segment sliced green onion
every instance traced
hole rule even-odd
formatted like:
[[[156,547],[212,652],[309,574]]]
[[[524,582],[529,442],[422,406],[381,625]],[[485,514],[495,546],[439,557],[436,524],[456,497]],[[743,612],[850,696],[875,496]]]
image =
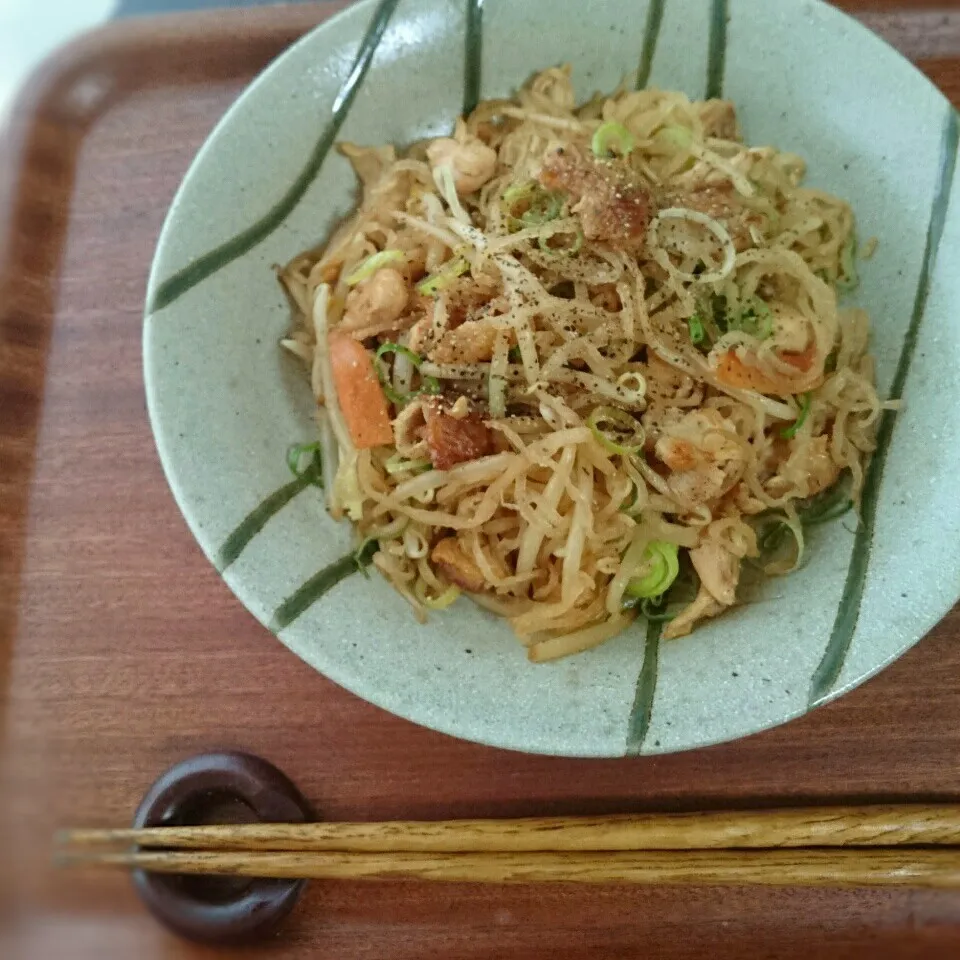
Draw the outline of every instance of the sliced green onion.
[[[625,456],[638,455],[642,449],[645,439],[645,435],[641,425],[636,419],[624,411],[614,407],[602,406],[596,408],[589,417],[587,424],[597,441],[609,452]]]
[[[592,151],[596,156],[605,158],[615,155],[626,156],[634,149],[635,143],[634,138],[627,128],[618,122],[607,122],[600,126],[594,134],[592,140]]]
[[[287,464],[292,473],[297,477],[307,477],[311,483],[322,488],[324,486],[322,474],[322,452],[319,442],[297,444],[290,446],[287,452]]]
[[[629,515],[636,505],[639,499],[639,490],[636,482],[631,477],[631,485],[629,497],[624,499],[624,503],[620,506],[619,511]]]
[[[780,552],[788,533],[793,536],[797,549],[796,557],[790,565],[786,567],[786,561],[763,564],[763,569],[768,574],[781,574],[793,572],[800,566],[804,552],[804,541],[803,526],[798,517],[794,519],[779,513],[762,515],[757,540],[761,559],[770,557]]]
[[[549,245],[549,241],[553,237],[538,237],[538,244],[541,250],[547,253],[558,255],[575,256],[581,249],[584,242],[584,235],[582,230],[577,228],[573,243],[568,246],[556,247]]]
[[[782,439],[793,439],[802,427],[809,415],[812,399],[812,393],[807,391],[802,397],[799,414],[794,423],[788,427],[783,428],[780,432]]]
[[[625,591],[630,596],[643,599],[661,597],[676,579],[679,573],[679,557],[677,544],[660,541],[652,541],[645,550],[640,568],[643,572],[629,581]]]
[[[406,472],[421,473],[432,469],[432,462],[428,459],[421,459],[411,460],[403,458],[399,454],[395,454],[385,462],[384,467],[387,473],[392,475]]]
[[[461,593],[460,588],[455,585],[451,585],[442,593],[435,597],[433,597],[426,593],[425,588],[421,587],[422,581],[418,581],[414,591],[416,596],[424,605],[430,609],[438,611],[443,610],[451,606],[459,597]]]
[[[372,561],[373,557],[380,549],[378,540],[372,537],[365,538],[359,547],[353,554],[353,559],[357,566],[357,568],[365,577],[369,578],[366,568]]]
[[[375,354],[374,365],[380,382],[385,394],[390,402],[396,405],[403,405],[418,396],[425,394],[437,395],[440,391],[440,383],[434,376],[421,376],[421,388],[408,394],[399,394],[385,376],[379,362],[386,354],[403,355],[418,371],[423,361],[419,355],[405,346],[391,342],[386,342],[379,347]]]
[[[699,314],[695,314],[687,319],[689,329],[691,342],[695,345],[699,345],[703,343],[706,337],[703,321]]]
[[[817,525],[831,521],[845,515],[854,505],[849,495],[850,489],[850,474],[845,471],[841,479],[825,490],[801,503],[796,504],[801,523],[804,527]]]
[[[436,272],[417,284],[416,291],[424,295],[432,295],[447,287],[457,278],[469,270],[471,264],[465,257],[456,257],[445,264]]]
[[[843,292],[849,292],[857,288],[859,284],[859,277],[855,262],[857,241],[855,232],[851,232],[850,237],[841,254],[841,265],[842,275],[838,278],[836,287]]]
[[[400,262],[405,262],[406,258],[401,250],[395,249],[388,249],[374,254],[365,259],[345,280],[347,286],[355,286],[371,276],[381,268],[391,263]]]
[[[773,332],[773,316],[770,307],[760,297],[752,297],[747,302],[732,318],[728,319],[728,329],[739,330],[756,337],[761,340],[768,338]]]
[[[561,193],[548,191],[535,181],[530,181],[523,184],[512,186],[505,191],[502,198],[508,215],[514,227],[518,229],[523,226],[538,226],[555,219],[560,215],[563,205],[563,197]],[[518,215],[513,212],[515,207],[523,204],[524,210]]]

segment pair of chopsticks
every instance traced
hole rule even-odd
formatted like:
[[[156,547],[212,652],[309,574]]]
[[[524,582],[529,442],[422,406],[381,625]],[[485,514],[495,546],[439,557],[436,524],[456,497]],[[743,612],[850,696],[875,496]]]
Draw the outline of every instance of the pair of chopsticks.
[[[158,873],[219,875],[287,879],[408,879],[488,883],[574,882],[660,884],[855,886],[898,885],[960,889],[960,805],[901,805],[767,811],[419,822],[268,824],[65,831],[58,835],[58,861],[64,865],[141,869]]]

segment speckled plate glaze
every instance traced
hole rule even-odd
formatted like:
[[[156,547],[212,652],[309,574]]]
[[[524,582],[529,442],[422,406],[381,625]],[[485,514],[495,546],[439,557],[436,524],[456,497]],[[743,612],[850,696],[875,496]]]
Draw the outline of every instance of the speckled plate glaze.
[[[958,136],[957,115],[942,95],[899,55],[847,16],[814,0],[381,0],[364,0],[324,24],[273,63],[227,114],[196,159],[170,211],[152,270],[145,327],[145,366],[149,408],[162,460],[175,496],[198,542],[248,609],[300,657],[344,687],[394,713],[459,737],[508,748],[559,755],[616,756],[676,751],[732,739],[787,721],[865,681],[911,646],[949,610],[960,592],[960,439],[955,411],[960,407],[960,203],[954,178]],[[289,444],[312,438],[311,398],[301,370],[276,345],[288,324],[288,309],[270,268],[322,240],[355,201],[354,180],[333,142],[401,143],[446,132],[459,112],[482,98],[508,95],[532,70],[572,62],[579,95],[612,88],[631,70],[646,84],[735,100],[749,141],[800,152],[810,161],[810,181],[852,200],[862,236],[879,235],[880,249],[864,267],[859,300],[872,314],[879,384],[886,395],[904,398],[903,410],[883,420],[856,530],[852,515],[813,533],[808,564],[794,575],[769,582],[763,601],[709,623],[687,638],[660,644],[657,628],[636,628],[597,650],[549,666],[531,666],[506,627],[465,600],[418,626],[405,604],[379,577],[346,576],[316,602],[317,573],[350,550],[350,529],[331,521],[309,476],[291,480],[284,456]]]

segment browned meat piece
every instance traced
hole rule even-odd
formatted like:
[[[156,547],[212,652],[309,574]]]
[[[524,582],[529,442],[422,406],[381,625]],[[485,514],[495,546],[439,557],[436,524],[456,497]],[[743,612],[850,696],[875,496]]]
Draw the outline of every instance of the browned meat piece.
[[[456,328],[448,330],[441,338],[438,344],[429,351],[429,357],[433,362],[443,364],[468,364],[489,361],[492,357],[498,329],[487,323],[468,320]]]
[[[586,158],[569,149],[561,149],[547,157],[539,177],[541,183],[550,190],[563,190],[575,201],[572,211],[578,215],[586,238],[632,249],[641,248],[653,213],[653,201],[648,191],[638,183],[635,174],[621,161]]]
[[[423,406],[426,424],[424,437],[427,443],[431,461],[435,469],[447,470],[461,463],[477,459],[495,452],[493,433],[476,412],[461,418],[456,417],[444,410],[441,402],[436,400]]]
[[[434,547],[431,553],[431,560],[442,575],[452,583],[466,591],[476,593],[486,589],[486,581],[479,567],[461,548],[455,537],[449,537],[439,541]]]

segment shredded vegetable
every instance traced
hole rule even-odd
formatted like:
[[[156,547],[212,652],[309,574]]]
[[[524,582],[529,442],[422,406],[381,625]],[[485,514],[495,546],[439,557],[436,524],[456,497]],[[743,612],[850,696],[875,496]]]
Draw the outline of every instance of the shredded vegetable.
[[[596,408],[587,420],[587,424],[596,440],[609,452],[625,456],[635,456],[641,452],[645,437],[643,429],[639,421],[624,411],[610,406],[602,406]]]
[[[418,283],[416,287],[417,292],[426,295],[433,295],[450,286],[451,283],[470,269],[469,261],[461,256],[448,261],[439,271]]]
[[[392,263],[405,263],[406,259],[402,251],[395,249],[387,249],[372,255],[365,260],[344,280],[348,286],[354,286],[369,278],[378,270]]]
[[[421,620],[454,602],[461,591],[509,623],[535,662],[578,653],[607,641],[640,619],[664,622],[663,638],[679,637],[750,598],[744,576],[788,573],[805,558],[805,534],[859,503],[879,428],[895,407],[876,393],[868,314],[837,299],[858,280],[854,211],[845,201],[805,184],[802,158],[743,140],[735,104],[723,99],[692,100],[682,92],[627,85],[578,107],[568,67],[539,72],[509,101],[484,101],[443,135],[408,147],[341,145],[360,178],[360,203],[324,248],[308,249],[280,271],[295,324],[281,344],[303,364],[318,410],[320,450],[308,444],[290,452],[291,490],[319,480],[332,516],[354,520],[358,538],[379,544],[373,563]]]

